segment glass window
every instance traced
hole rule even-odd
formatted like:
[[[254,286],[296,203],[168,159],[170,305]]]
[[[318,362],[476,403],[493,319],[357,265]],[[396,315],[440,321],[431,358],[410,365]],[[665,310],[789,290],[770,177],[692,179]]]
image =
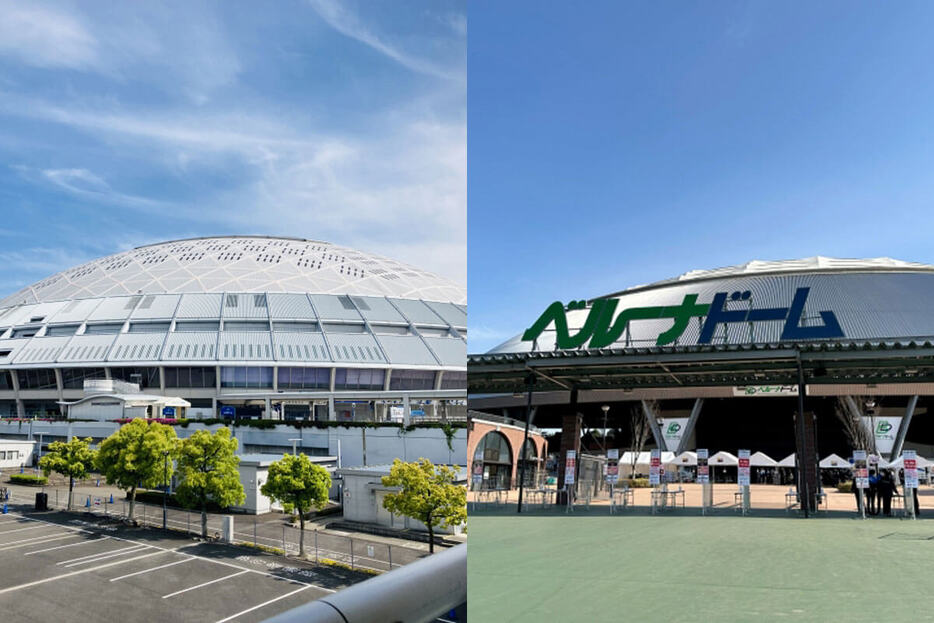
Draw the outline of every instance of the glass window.
[[[0,390],[9,390],[13,389],[10,375],[9,371],[4,370],[0,370]]]
[[[63,368],[61,372],[62,374],[62,381],[64,389],[83,389],[83,383],[85,379],[102,379],[106,377],[105,373],[103,368]]]
[[[390,376],[390,390],[418,390],[433,389],[435,380],[435,372],[431,370],[393,370]]]
[[[278,369],[278,388],[291,390],[314,389],[328,389],[330,385],[330,368],[278,367]]]
[[[467,371],[445,371],[443,374],[441,384],[441,389],[467,389]]]
[[[57,389],[57,385],[54,370],[50,369],[31,369],[27,370],[16,370],[20,389]]]
[[[351,390],[355,389],[364,390],[380,390],[384,388],[385,370],[381,369],[373,369],[337,368],[335,376],[335,389]]]
[[[120,380],[132,383],[139,383],[141,388],[160,388],[159,367],[117,367],[111,369],[111,377]]]
[[[165,367],[165,374],[166,388],[213,388],[216,384],[216,372],[214,367]]]
[[[272,388],[273,369],[270,367],[221,367],[221,386],[233,388]]]

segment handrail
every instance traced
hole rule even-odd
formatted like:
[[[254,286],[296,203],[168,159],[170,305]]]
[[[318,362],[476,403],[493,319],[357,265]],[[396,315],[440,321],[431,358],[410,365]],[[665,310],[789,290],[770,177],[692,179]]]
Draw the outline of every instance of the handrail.
[[[266,623],[370,623],[374,622],[397,623],[426,623],[467,602],[467,544],[462,544],[440,553],[432,555],[385,574],[378,576],[267,619]]]

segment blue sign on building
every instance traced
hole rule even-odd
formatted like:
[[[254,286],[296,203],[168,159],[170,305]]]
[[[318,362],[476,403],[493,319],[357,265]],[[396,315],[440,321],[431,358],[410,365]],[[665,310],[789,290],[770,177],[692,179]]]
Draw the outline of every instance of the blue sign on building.
[[[175,417],[176,413],[176,409],[175,407],[171,407],[165,406],[162,411],[162,415],[165,417]]]
[[[222,406],[220,412],[222,417],[235,417],[236,414],[236,410],[234,406]]]

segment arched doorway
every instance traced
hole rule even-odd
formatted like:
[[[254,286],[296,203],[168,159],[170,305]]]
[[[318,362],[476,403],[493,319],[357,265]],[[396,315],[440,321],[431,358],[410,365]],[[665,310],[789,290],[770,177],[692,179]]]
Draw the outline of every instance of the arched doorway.
[[[475,449],[473,461],[483,463],[483,477],[481,489],[509,489],[511,485],[512,463],[512,454],[508,441],[504,435],[495,431],[489,431],[480,441]]]
[[[527,439],[525,443],[516,468],[517,480],[522,477],[524,463],[524,487],[535,487],[538,483],[538,477],[541,470],[540,459],[535,443],[532,439]]]

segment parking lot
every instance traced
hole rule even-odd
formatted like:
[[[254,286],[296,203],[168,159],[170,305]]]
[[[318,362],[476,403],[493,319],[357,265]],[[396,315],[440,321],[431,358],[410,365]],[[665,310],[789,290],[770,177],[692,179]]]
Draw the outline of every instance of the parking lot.
[[[0,516],[0,620],[45,621],[133,620],[135,614],[142,620],[177,621],[258,621],[348,586],[366,576],[342,569],[321,568],[237,547],[192,541],[188,538],[152,530],[125,527],[103,520],[84,521],[61,513],[34,513],[12,512]]]

